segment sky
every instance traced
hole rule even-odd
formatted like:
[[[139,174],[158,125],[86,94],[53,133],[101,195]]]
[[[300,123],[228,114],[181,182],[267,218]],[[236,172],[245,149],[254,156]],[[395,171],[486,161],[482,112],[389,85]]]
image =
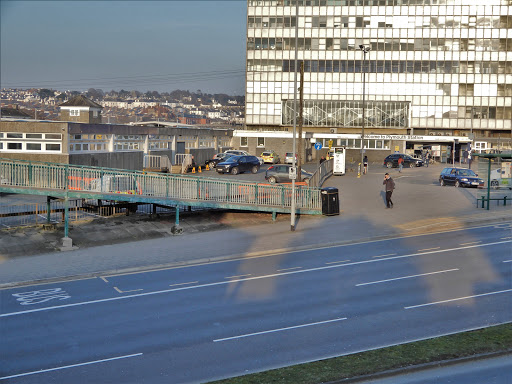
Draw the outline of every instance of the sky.
[[[178,89],[194,92],[200,90],[204,93],[225,93],[229,95],[245,95],[245,51],[247,2],[242,0],[94,1],[40,1],[0,0],[0,88],[48,88],[58,90],[70,90],[85,91],[91,88],[101,89],[106,92],[112,90],[130,90],[168,92]]]

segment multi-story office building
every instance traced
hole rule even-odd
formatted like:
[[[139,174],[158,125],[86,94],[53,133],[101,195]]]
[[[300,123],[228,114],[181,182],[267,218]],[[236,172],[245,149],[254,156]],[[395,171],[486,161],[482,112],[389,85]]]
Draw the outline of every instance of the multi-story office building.
[[[304,99],[303,120],[304,130],[328,138],[334,134],[360,134],[363,126],[369,135],[399,134],[403,135],[468,136],[473,133],[476,140],[510,140],[512,125],[512,0],[248,0],[246,98],[246,130],[289,130],[293,123],[294,103],[295,26],[298,26],[298,61],[304,63]],[[385,149],[389,142],[368,139],[365,144],[366,148]],[[339,139],[336,144],[360,149],[360,139]],[[299,13],[296,15],[296,1],[299,1]],[[363,74],[365,99],[363,104]],[[368,49],[366,54],[359,46]]]

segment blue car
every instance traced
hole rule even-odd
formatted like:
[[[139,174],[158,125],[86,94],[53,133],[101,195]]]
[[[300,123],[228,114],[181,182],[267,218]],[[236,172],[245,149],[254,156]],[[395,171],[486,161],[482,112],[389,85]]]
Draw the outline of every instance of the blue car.
[[[448,167],[444,168],[439,177],[439,182],[441,186],[448,185],[453,185],[456,187],[474,187],[476,188],[484,186],[484,181],[473,171],[469,169],[463,168]]]

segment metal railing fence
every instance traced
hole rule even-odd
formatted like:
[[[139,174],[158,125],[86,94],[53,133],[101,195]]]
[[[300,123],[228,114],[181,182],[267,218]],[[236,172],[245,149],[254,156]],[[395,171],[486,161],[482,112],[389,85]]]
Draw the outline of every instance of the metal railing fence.
[[[333,172],[333,159],[329,159],[321,163],[318,168],[313,174],[309,181],[309,186],[312,187],[320,188],[323,184],[327,178],[331,176]]]
[[[291,208],[291,186],[263,184],[250,182],[228,181],[203,177],[153,173],[105,168],[49,163],[39,163],[20,160],[10,160],[0,159],[0,176],[3,186],[21,187],[38,189],[61,190],[79,192],[91,192],[101,194],[124,194],[137,195],[154,199],[158,198],[180,200],[189,200],[271,207]],[[295,192],[297,209],[321,212],[321,196],[319,188],[298,187]]]

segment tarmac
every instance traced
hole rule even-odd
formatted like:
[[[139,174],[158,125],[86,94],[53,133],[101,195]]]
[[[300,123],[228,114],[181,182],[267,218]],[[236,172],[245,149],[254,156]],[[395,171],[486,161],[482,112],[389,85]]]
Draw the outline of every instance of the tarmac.
[[[279,214],[274,222],[270,213],[261,213],[217,210],[180,213],[180,226],[184,229],[182,234],[174,235],[171,230],[175,223],[174,214],[120,216],[73,223],[68,233],[76,250],[61,252],[63,229],[61,225],[51,231],[39,226],[0,230],[0,288],[106,275],[251,257],[299,249],[306,249],[321,245],[327,246],[444,231],[493,223],[501,223],[512,220],[512,207],[492,202],[489,210],[476,207],[477,190],[451,187],[441,187],[437,181],[444,164],[435,164],[428,167],[405,169],[400,173],[395,169],[388,170],[380,164],[370,164],[369,173],[358,178],[353,165],[347,165],[347,175],[329,177],[323,187],[336,187],[339,191],[340,214],[333,216],[297,216],[295,231],[291,230],[290,215]],[[382,182],[385,172],[389,172],[395,181],[396,189],[393,194],[394,207],[387,210]],[[8,204],[10,199],[16,199],[16,195],[7,195],[0,199],[0,204]]]

